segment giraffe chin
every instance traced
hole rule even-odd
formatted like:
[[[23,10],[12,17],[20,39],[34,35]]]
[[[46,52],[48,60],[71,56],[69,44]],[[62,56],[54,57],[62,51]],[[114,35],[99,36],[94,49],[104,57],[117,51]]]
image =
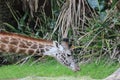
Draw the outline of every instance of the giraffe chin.
[[[71,70],[75,72],[80,71],[80,67],[77,65],[73,66],[75,67],[70,67],[68,68],[73,69]]]
[[[78,67],[74,69],[71,69],[75,72],[80,71],[80,68]]]

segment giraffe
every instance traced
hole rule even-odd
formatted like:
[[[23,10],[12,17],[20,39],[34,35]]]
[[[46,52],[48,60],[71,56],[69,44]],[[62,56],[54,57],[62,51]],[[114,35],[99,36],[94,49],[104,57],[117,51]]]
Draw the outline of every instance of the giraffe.
[[[60,44],[56,41],[47,40],[43,39],[38,39],[22,35],[14,33],[6,32],[0,32],[0,52],[13,53],[20,54],[35,55],[42,55],[46,56],[45,55],[49,56],[54,57],[57,61],[66,66],[72,70],[75,71],[79,71],[79,67],[77,63],[76,63],[74,58],[71,52],[72,47],[69,43],[69,40],[66,38],[64,38],[61,42],[61,44]]]

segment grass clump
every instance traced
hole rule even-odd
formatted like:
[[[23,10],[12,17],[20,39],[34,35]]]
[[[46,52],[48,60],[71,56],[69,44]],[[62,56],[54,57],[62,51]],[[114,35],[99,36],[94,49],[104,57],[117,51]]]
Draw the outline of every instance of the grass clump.
[[[104,64],[104,62],[100,62],[99,64],[95,63],[91,62],[93,63],[81,64],[81,68],[80,66],[81,70],[78,72],[74,72],[58,63],[56,61],[50,60],[52,61],[44,62],[45,63],[41,62],[39,64],[35,64],[31,66],[29,65],[31,64],[27,63],[21,66],[19,65],[12,65],[4,66],[0,67],[0,79],[8,79],[19,78],[23,78],[29,76],[34,76],[49,77],[56,77],[65,76],[70,77],[70,76],[74,77],[89,76],[93,78],[101,79],[106,77],[116,70],[119,66],[117,63],[113,63],[109,65]]]

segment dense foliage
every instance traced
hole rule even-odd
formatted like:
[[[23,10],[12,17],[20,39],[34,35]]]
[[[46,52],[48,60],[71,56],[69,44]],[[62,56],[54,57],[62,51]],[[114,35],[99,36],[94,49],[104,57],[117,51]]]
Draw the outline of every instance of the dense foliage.
[[[29,35],[29,36],[36,37],[41,37],[47,39],[55,39],[59,41],[64,37],[69,37],[69,38],[74,40],[74,45],[76,45],[75,54],[79,60],[80,62],[81,58],[83,60],[97,58],[98,60],[104,57],[105,57],[109,60],[114,60],[118,62],[120,62],[120,54],[119,56],[120,50],[120,20],[119,5],[120,1],[114,0],[65,0],[53,0],[49,1],[45,0],[39,0],[42,1],[46,1],[42,3],[44,4],[38,4],[35,5],[28,2],[21,1],[15,0],[12,1],[4,1],[4,4],[1,0],[0,2],[2,5],[6,5],[7,8],[5,12],[9,11],[11,13],[10,16],[12,15],[12,22],[11,24],[11,19],[9,22],[4,20],[3,22],[1,18],[0,19],[1,25],[3,25],[2,29],[12,32]],[[16,4],[23,5],[23,10],[22,10],[18,8],[17,10]],[[29,8],[31,4],[32,8]],[[36,12],[34,8],[38,10]],[[1,16],[4,13],[0,13]],[[0,6],[0,12],[1,10],[2,6],[1,8]],[[48,8],[50,9],[48,11],[47,7]],[[34,1],[31,3],[35,3]],[[27,5],[29,6],[25,6],[25,4]],[[35,6],[39,5],[39,7]]]

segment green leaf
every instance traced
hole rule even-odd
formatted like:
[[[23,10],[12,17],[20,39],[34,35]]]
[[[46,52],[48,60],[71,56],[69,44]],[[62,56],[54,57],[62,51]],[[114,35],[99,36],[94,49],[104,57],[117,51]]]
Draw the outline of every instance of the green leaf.
[[[5,25],[9,28],[13,30],[13,31],[17,31],[14,26],[11,25],[7,23],[2,23]]]

